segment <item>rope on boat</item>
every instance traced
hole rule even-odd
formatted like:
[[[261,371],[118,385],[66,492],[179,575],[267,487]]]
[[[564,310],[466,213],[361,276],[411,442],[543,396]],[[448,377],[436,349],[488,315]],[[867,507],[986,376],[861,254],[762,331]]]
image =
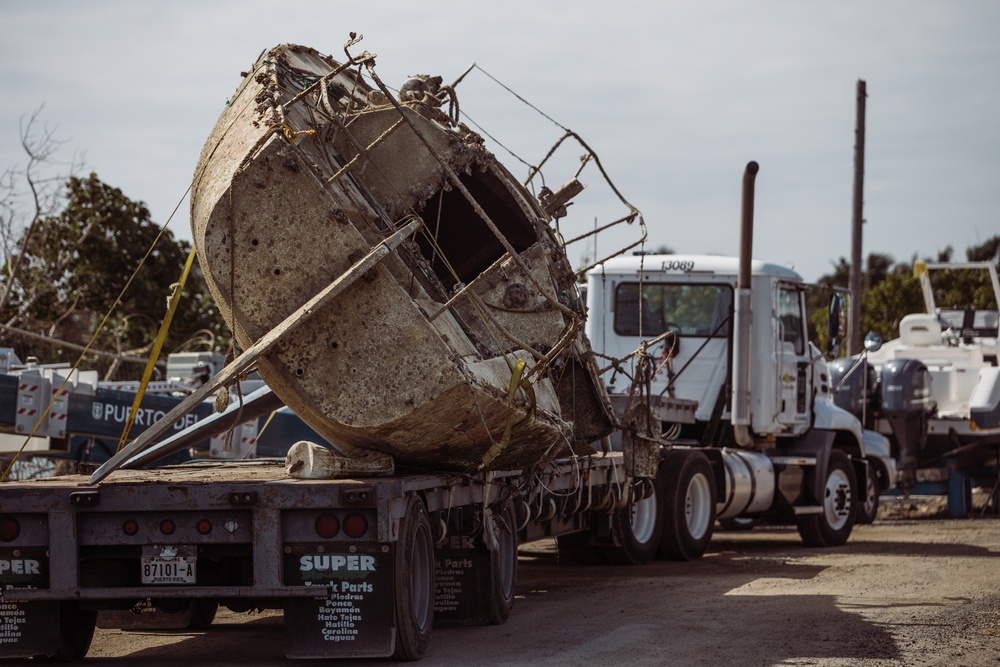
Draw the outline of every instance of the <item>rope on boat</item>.
[[[316,133],[315,129],[302,130],[298,131],[292,129],[287,123],[280,122],[272,124],[268,128],[268,132],[274,132],[281,131],[285,139],[290,143],[294,145],[297,141],[300,135],[312,135]]]

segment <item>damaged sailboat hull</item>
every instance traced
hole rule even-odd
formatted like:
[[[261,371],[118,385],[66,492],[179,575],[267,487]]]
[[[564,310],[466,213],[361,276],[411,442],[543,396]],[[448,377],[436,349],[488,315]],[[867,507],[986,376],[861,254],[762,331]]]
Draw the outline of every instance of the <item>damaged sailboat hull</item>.
[[[375,75],[372,56],[364,53],[342,64],[307,47],[283,45],[264,53],[238,87],[204,147],[191,191],[191,221],[201,266],[210,289],[241,348],[252,346],[404,224],[419,219],[420,230],[375,266],[313,312],[256,361],[262,377],[303,420],[345,453],[357,448],[390,454],[398,464],[462,469],[472,466],[530,465],[566,454],[593,452],[590,444],[610,432],[615,422],[584,334],[573,272],[540,204],[445,107],[455,92],[435,79],[420,76],[403,85],[397,100]]]

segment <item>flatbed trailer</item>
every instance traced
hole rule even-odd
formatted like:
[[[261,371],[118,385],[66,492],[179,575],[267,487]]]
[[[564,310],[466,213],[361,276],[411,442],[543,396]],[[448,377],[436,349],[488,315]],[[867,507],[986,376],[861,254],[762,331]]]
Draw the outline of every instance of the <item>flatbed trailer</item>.
[[[0,484],[0,658],[49,655],[69,661],[86,655],[98,617],[111,618],[151,607],[205,624],[220,604],[236,611],[283,608],[287,630],[285,652],[288,657],[421,657],[435,623],[480,624],[502,623],[510,613],[516,581],[517,547],[521,542],[572,534],[573,544],[624,559],[636,559],[634,525],[659,525],[653,483],[631,483],[621,453],[560,459],[539,470],[465,474],[415,473],[368,479],[310,480],[290,478],[282,461],[196,462],[144,470],[120,470],[96,487],[83,474]],[[660,536],[647,531],[637,538],[651,546],[641,558],[653,556]],[[643,510],[653,512],[653,520],[642,519]]]

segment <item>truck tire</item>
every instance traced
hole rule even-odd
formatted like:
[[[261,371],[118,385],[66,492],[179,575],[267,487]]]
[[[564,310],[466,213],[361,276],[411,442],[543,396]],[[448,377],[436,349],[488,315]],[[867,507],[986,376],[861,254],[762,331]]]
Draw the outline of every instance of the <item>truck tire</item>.
[[[673,451],[660,463],[663,473],[663,528],[658,555],[669,560],[688,561],[701,558],[710,542],[715,521],[716,497],[715,477],[709,460],[701,451]]]
[[[60,601],[59,621],[60,625],[59,641],[54,654],[50,656],[53,661],[64,662],[75,662],[83,659],[89,650],[95,631],[98,611],[81,609],[77,601]]]
[[[840,450],[832,450],[828,462],[826,478],[821,489],[821,500],[822,512],[799,517],[797,521],[798,530],[804,543],[811,547],[825,547],[840,546],[846,542],[854,526],[857,511],[854,505],[857,487],[855,473],[847,454]]]
[[[662,477],[664,473],[660,472],[654,481],[651,495],[615,512],[613,516],[613,530],[620,544],[606,549],[606,554],[613,564],[640,565],[648,562],[656,556],[663,531],[663,515],[660,501],[663,496]]]
[[[858,524],[868,525],[873,523],[876,517],[879,504],[879,492],[878,483],[875,477],[875,471],[870,468],[867,477],[865,493],[858,504],[856,522]]]
[[[394,601],[396,628],[396,637],[393,659],[413,661],[419,659],[426,650],[431,634],[433,622],[435,578],[435,562],[430,524],[426,508],[420,497],[412,496],[409,500],[405,514],[400,523],[399,535],[395,550]]]
[[[508,503],[496,523],[498,548],[491,552],[491,584],[489,618],[489,623],[494,625],[503,624],[509,616],[513,605],[516,591],[518,554],[518,539],[516,518],[513,503]]]

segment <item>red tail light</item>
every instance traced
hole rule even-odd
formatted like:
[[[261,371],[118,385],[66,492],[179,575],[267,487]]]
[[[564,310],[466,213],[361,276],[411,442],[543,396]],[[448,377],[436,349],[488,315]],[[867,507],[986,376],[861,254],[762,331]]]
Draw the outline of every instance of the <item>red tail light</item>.
[[[358,538],[363,536],[368,530],[368,521],[364,516],[355,513],[347,516],[344,521],[344,531],[350,538]]]
[[[0,517],[0,541],[5,542],[10,542],[16,539],[20,533],[20,526],[19,522],[15,517],[7,515],[7,516]]]
[[[137,535],[139,528],[137,521],[130,519],[125,521],[122,527],[123,532],[127,535],[132,536]]]
[[[173,521],[169,519],[166,519],[161,522],[160,527],[161,532],[165,535],[170,535],[175,532],[176,527]]]
[[[320,537],[327,538],[331,538],[339,532],[340,528],[340,523],[336,516],[329,514],[322,514],[315,520],[315,530]]]
[[[209,534],[212,529],[212,523],[205,518],[197,523],[196,529],[200,534],[205,535]]]

